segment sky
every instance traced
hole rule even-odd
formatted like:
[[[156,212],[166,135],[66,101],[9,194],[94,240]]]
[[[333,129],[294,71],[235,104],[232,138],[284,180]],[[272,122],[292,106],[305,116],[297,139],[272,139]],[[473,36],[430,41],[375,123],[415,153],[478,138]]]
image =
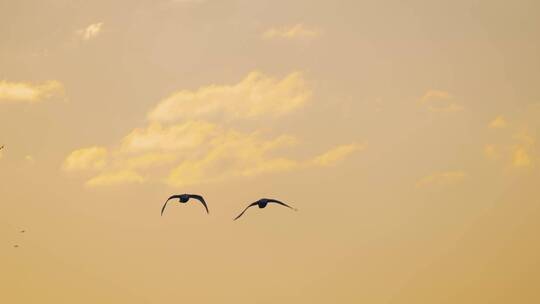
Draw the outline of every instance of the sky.
[[[133,1],[1,0],[0,9],[0,146],[0,297],[0,303],[368,303],[539,303],[540,253],[537,232],[540,228],[540,25],[538,1],[387,1],[139,0]],[[200,204],[169,204],[162,218],[159,213],[167,196],[179,193],[203,194],[211,210],[208,216]],[[298,213],[278,206],[250,209],[238,221],[231,221],[244,207],[262,197],[278,198],[298,209]]]

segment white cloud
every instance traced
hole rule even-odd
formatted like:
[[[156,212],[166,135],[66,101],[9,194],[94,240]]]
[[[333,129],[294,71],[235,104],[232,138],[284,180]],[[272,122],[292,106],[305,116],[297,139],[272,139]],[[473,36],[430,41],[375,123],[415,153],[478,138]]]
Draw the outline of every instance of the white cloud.
[[[54,81],[49,81],[39,84],[34,84],[26,82],[16,82],[0,81],[0,102],[24,102],[33,103],[42,101],[57,96],[63,95],[64,91],[64,87],[60,82],[52,80]]]
[[[312,94],[301,73],[297,72],[292,73],[281,79],[276,79],[265,75],[259,72],[251,72],[248,76],[235,85],[211,85],[202,87],[195,91],[183,90],[177,92],[161,101],[149,114],[150,121],[163,122],[171,122],[186,119],[211,119],[221,117],[228,119],[254,118],[266,115],[275,117],[287,114],[296,110],[305,105],[309,100]]]
[[[321,35],[321,31],[313,28],[309,28],[303,24],[299,23],[299,24],[292,25],[280,27],[271,28],[263,32],[262,37],[265,39],[273,39],[277,38],[284,39],[300,39],[298,38],[310,39],[315,38]]]
[[[97,22],[99,23],[94,23],[89,25],[83,29],[77,31],[77,33],[83,40],[87,41],[95,38],[101,33],[103,25],[103,22]]]

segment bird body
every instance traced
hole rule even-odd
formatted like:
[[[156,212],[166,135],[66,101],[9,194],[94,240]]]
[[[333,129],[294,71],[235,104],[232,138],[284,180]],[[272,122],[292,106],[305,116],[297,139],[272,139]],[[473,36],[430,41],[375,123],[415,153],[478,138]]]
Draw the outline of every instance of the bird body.
[[[247,206],[234,220],[236,220],[242,216],[247,210],[249,208],[256,205],[261,209],[265,208],[269,203],[275,203],[289,208],[295,211],[297,211],[297,209],[290,206],[280,201],[274,199],[268,198],[262,198],[257,201]]]
[[[177,199],[181,203],[187,203],[190,199],[194,199],[200,201],[203,205],[205,208],[207,213],[209,213],[209,211],[206,203],[203,197],[199,195],[195,194],[180,194],[178,195],[173,195],[169,197],[163,206],[161,211],[161,215],[163,215],[163,213],[168,202],[172,199]]]

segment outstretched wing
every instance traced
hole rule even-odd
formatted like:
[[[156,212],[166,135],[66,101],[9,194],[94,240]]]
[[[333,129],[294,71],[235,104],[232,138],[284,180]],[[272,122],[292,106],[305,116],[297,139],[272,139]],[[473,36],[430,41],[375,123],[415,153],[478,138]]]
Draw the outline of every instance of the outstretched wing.
[[[272,203],[276,203],[289,208],[293,210],[297,211],[297,209],[290,206],[280,201],[273,199],[267,199],[267,202]]]
[[[249,205],[235,218],[233,219],[236,220],[242,216],[246,211],[249,208],[258,204],[258,202],[255,202]]]
[[[206,203],[203,197],[199,195],[194,194],[190,194],[189,197],[200,201],[203,205],[205,208],[207,212],[208,214],[209,212],[209,211]]]
[[[177,198],[180,198],[180,195],[172,195],[174,196],[170,196],[165,203],[162,208],[161,212],[161,216],[162,216],[166,206],[169,200]]]

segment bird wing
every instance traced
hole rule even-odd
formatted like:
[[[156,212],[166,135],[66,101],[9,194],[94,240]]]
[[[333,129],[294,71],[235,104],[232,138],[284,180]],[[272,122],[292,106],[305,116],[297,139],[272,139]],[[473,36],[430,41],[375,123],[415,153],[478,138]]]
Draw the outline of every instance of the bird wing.
[[[167,204],[169,200],[176,198],[180,198],[180,195],[172,195],[174,196],[170,196],[167,200],[163,206],[161,211],[161,215],[163,215],[163,213]]]
[[[245,208],[236,218],[233,219],[236,220],[242,216],[246,211],[249,208],[258,204],[258,202],[253,202],[255,203],[252,203]]]
[[[273,199],[268,199],[267,202],[271,203],[273,203],[271,202],[276,203],[289,208],[293,210],[297,211],[297,209],[290,206],[280,201]]]
[[[189,197],[200,201],[203,205],[205,208],[207,212],[208,214],[209,212],[209,211],[206,203],[203,197],[199,195],[194,194],[190,194]]]

